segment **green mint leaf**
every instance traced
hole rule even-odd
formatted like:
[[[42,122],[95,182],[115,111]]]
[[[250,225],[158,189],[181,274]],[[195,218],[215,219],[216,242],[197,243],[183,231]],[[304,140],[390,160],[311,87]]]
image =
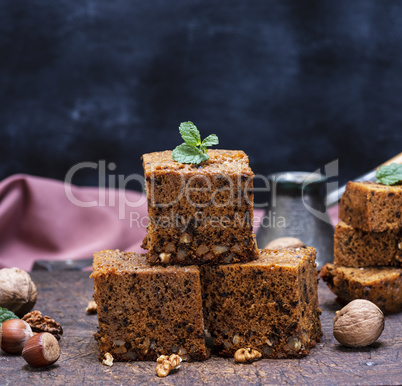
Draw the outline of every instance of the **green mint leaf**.
[[[218,145],[219,144],[219,140],[217,136],[215,134],[211,134],[202,141],[201,146],[206,148],[208,146]]]
[[[207,147],[219,144],[218,137],[214,134],[210,135],[201,142],[200,134],[196,126],[190,121],[180,123],[179,131],[185,143],[178,146],[173,150],[172,155],[173,160],[181,163],[194,164],[199,164],[209,159],[207,152]]]
[[[199,148],[191,146],[187,144],[183,143],[175,148],[172,153],[172,157],[175,161],[186,164],[199,164],[205,161],[209,158],[208,154],[202,152]]]
[[[19,319],[14,313],[5,308],[0,307],[0,324],[7,320],[14,319]]]
[[[394,185],[402,182],[402,164],[399,164],[393,163],[389,165],[382,166],[377,170],[376,175],[376,182],[379,183],[386,185]]]
[[[179,130],[182,137],[185,143],[190,146],[199,146],[201,143],[201,139],[200,134],[196,126],[190,121],[186,122],[184,122],[180,124]]]

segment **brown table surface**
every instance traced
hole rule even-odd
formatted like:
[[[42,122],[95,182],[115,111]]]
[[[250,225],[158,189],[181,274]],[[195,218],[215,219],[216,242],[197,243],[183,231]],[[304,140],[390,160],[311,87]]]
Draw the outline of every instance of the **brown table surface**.
[[[320,283],[319,290],[320,306],[323,312],[321,318],[324,335],[321,343],[305,358],[286,360],[262,360],[249,365],[235,364],[233,360],[214,357],[207,361],[198,363],[183,363],[179,370],[165,378],[155,377],[155,362],[116,363],[111,367],[102,365],[97,356],[97,347],[93,335],[97,328],[97,315],[86,315],[85,311],[88,301],[92,299],[93,283],[88,272],[33,272],[32,277],[38,288],[38,302],[34,308],[62,323],[64,334],[60,342],[62,353],[58,362],[48,369],[36,370],[27,365],[21,357],[0,352],[0,384],[124,384],[163,384],[174,385],[211,384],[250,384],[254,385],[286,383],[315,384],[402,384],[402,313],[386,316],[385,329],[379,340],[369,348],[357,349],[346,348],[337,344],[332,334],[332,325],[335,311],[340,308],[335,301],[335,296],[329,291],[324,283]]]

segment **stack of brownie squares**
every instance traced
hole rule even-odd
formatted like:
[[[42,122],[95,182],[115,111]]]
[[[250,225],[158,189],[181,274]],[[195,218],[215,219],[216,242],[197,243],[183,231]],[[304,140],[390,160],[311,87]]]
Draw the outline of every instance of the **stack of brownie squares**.
[[[149,221],[143,247],[148,250],[147,254],[107,250],[94,253],[93,274],[99,323],[98,344],[101,358],[108,352],[118,361],[155,360],[161,355],[176,353],[185,361],[207,360],[211,351],[224,356],[233,356],[238,349],[249,348],[257,350],[266,358],[285,358],[306,356],[322,335],[319,316],[315,262],[316,252],[312,247],[276,250],[258,250],[253,232],[253,174],[246,154],[241,151],[209,150],[209,160],[200,165],[183,164],[173,161],[170,151],[152,153],[143,155],[148,207]]]
[[[370,300],[385,312],[395,312],[402,311],[402,185],[389,186],[372,182],[349,182],[341,199],[339,210],[340,221],[335,228],[334,245],[334,264],[325,265],[321,272],[321,276],[327,283],[329,287],[344,303],[358,298]]]

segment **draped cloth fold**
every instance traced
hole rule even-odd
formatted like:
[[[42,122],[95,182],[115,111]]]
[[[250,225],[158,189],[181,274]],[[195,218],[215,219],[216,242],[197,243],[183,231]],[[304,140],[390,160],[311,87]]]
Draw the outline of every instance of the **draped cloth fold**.
[[[75,186],[56,180],[20,174],[11,176],[0,182],[0,268],[15,266],[29,271],[36,260],[58,260],[90,258],[94,251],[105,249],[117,249],[142,252],[140,245],[146,232],[147,214],[146,197],[142,194],[135,191]]]

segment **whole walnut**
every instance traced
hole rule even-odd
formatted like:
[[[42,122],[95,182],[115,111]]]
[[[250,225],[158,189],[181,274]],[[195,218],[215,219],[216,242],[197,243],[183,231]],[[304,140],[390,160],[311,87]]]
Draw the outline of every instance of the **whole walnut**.
[[[37,300],[37,289],[29,274],[23,270],[18,268],[5,268],[0,270],[0,307],[6,308],[20,317],[31,311]]]
[[[375,342],[380,336],[384,328],[384,316],[381,310],[373,303],[367,300],[359,299],[352,301],[339,311],[337,311],[334,320],[334,327],[333,334],[337,341],[342,344],[349,347],[362,347],[367,346]]]

